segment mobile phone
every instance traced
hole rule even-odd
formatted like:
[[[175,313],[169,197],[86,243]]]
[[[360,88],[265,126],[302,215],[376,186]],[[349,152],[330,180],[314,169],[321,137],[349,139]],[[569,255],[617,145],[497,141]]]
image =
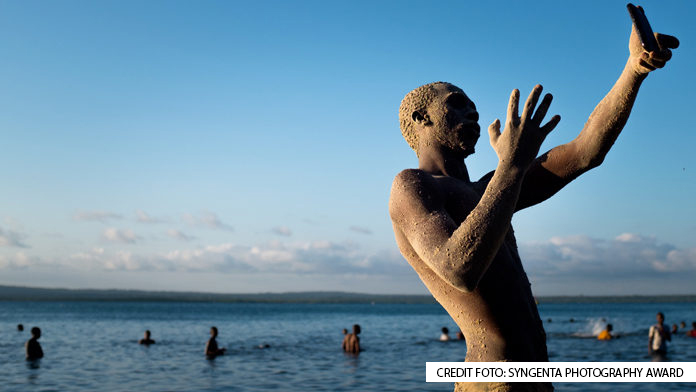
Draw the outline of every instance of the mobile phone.
[[[644,11],[642,7],[638,7],[628,2],[627,8],[634,25],[636,26],[643,48],[649,52],[659,50],[659,47]]]

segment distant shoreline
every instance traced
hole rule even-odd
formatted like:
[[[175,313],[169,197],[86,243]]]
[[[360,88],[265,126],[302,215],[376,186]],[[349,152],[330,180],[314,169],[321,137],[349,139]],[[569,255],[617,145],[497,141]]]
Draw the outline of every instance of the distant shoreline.
[[[98,289],[79,289],[45,288],[0,285],[0,301],[63,301],[67,302],[76,301],[110,301],[117,302],[138,301],[161,302],[216,302],[239,303],[339,303],[412,304],[436,304],[434,298],[428,295],[371,294],[344,292],[298,292],[278,293],[232,294],[192,292]],[[559,303],[641,303],[696,302],[696,295],[661,295],[657,296],[558,296],[536,297],[540,304]]]

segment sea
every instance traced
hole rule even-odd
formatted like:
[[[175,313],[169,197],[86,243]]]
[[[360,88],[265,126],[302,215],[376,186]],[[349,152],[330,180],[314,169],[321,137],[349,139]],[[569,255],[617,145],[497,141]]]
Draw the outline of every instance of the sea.
[[[458,327],[438,304],[379,304],[214,303],[198,302],[52,302],[0,301],[0,391],[369,391],[453,391],[453,383],[425,383],[425,365],[426,361],[464,361],[467,345],[462,341],[439,342],[440,329],[445,325],[454,334]],[[649,326],[655,323],[655,313],[664,312],[667,325],[684,321],[689,327],[696,318],[696,303],[542,303],[538,309],[545,325],[550,361],[599,361],[646,362],[651,360],[647,352]],[[696,383],[554,383],[556,391],[679,391],[696,390]],[[681,329],[669,345],[668,361],[696,361],[696,339],[687,337]],[[362,327],[361,342],[364,350],[358,357],[344,354],[341,349],[342,331],[357,323]],[[42,329],[41,344],[46,357],[36,362],[25,362],[23,346],[34,325]],[[218,345],[228,350],[226,355],[209,360],[203,354],[211,325],[219,329]],[[594,337],[608,323],[612,323],[618,339],[598,342]],[[136,344],[148,328],[157,343],[148,347]],[[22,333],[16,329],[18,322],[26,326]]]

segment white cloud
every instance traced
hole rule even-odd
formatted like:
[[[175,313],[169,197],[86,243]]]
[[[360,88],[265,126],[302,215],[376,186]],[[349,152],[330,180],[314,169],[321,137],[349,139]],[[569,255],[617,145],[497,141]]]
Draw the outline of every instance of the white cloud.
[[[105,251],[104,248],[94,248],[87,252],[72,254],[64,264],[73,268],[112,271],[145,271],[154,270],[153,265],[140,257],[129,252],[121,251],[111,254]]]
[[[32,257],[28,256],[23,252],[18,252],[12,256],[8,256],[0,255],[0,269],[24,269],[41,264],[41,261],[37,258]]]
[[[169,229],[166,233],[169,237],[182,241],[191,241],[196,239],[196,237],[189,235],[186,234],[179,230],[173,229]]]
[[[121,243],[132,244],[142,238],[138,236],[131,230],[127,229],[106,228],[103,233],[103,238],[108,241],[113,242]]]
[[[402,276],[413,272],[397,251],[365,252],[353,243],[337,243],[325,241],[287,243],[273,241],[268,243],[253,246],[239,245],[228,243],[200,247],[193,249],[177,249],[165,252],[152,254],[138,254],[123,251],[111,252],[98,246],[86,252],[76,253],[64,259],[56,258],[56,264],[85,270],[160,271],[206,272],[271,274],[291,276],[298,275],[325,275]],[[120,242],[134,241],[137,236],[125,234],[115,229],[111,229],[109,236]],[[9,260],[0,261],[0,268],[10,266]],[[20,265],[15,261],[12,266]]]
[[[167,221],[166,219],[162,218],[155,217],[148,214],[142,210],[137,210],[136,213],[136,221],[142,223],[149,223],[153,224],[162,223],[166,223]]]
[[[279,226],[272,228],[272,232],[277,235],[281,236],[285,236],[287,237],[292,236],[292,231],[286,226]]]
[[[105,211],[96,210],[94,211],[78,211],[73,215],[73,219],[79,221],[95,221],[99,222],[104,223],[111,220],[119,220],[123,218],[123,216],[119,214]]]
[[[23,242],[24,235],[9,229],[7,230],[0,228],[0,246],[13,247],[25,248],[29,247]]]
[[[579,282],[593,280],[614,280],[618,277],[625,278],[648,278],[663,279],[675,273],[696,278],[696,248],[678,249],[674,245],[658,242],[655,238],[631,233],[624,233],[613,239],[607,240],[583,236],[553,237],[549,241],[520,245],[520,252],[530,276],[542,278],[563,277],[575,279]]]
[[[224,223],[220,220],[216,214],[208,211],[204,211],[196,215],[188,214],[184,214],[181,219],[187,224],[191,226],[205,227],[211,229],[233,231],[233,228],[229,225]]]
[[[372,234],[372,230],[371,230],[368,228],[363,227],[359,226],[351,226],[349,229],[352,231],[362,234],[366,234],[368,235]]]

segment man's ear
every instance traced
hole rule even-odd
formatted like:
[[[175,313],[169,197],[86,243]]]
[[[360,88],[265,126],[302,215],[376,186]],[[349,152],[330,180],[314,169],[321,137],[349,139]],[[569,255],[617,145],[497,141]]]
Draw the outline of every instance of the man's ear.
[[[420,111],[414,111],[412,114],[412,120],[416,123],[420,125],[430,125],[431,123],[429,116],[425,113]]]

